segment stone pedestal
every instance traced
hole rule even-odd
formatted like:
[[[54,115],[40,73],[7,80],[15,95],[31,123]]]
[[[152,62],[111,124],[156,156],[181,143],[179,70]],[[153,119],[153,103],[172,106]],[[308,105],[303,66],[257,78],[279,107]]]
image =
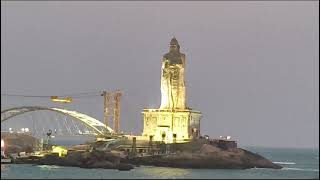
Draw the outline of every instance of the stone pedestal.
[[[173,143],[175,137],[177,143],[187,141],[191,139],[200,135],[200,121],[201,113],[198,111],[187,109],[181,110],[159,109],[144,109],[142,113],[143,113],[143,119],[144,123],[143,136],[148,137],[153,136],[153,141],[163,141],[166,143]]]

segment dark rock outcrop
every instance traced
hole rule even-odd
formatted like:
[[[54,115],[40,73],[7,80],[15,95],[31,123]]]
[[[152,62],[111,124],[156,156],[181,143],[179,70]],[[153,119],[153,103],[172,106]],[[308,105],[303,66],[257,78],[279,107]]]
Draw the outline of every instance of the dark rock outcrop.
[[[44,165],[71,166],[85,168],[100,168],[109,169],[130,170],[134,168],[134,166],[133,165],[126,163],[120,163],[120,157],[116,154],[109,152],[94,151],[90,152],[75,152],[67,153],[69,154],[65,157],[58,157],[57,155],[49,154],[44,156],[46,157],[39,158],[35,158],[35,156],[26,158],[20,158],[16,160],[15,159],[15,163],[24,163]]]
[[[227,150],[222,150],[219,148],[206,144],[204,144],[201,149],[196,152],[182,152],[174,154],[166,155],[151,156],[137,157],[131,159],[125,160],[133,164],[142,165],[148,165],[168,167],[186,168],[217,169],[237,169],[260,168],[270,168],[279,169],[283,167],[275,164],[261,156],[245,150],[238,148]]]

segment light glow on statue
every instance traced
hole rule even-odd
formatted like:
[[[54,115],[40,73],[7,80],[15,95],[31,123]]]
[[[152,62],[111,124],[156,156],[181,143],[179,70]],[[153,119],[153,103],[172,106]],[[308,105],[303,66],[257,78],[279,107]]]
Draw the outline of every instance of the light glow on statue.
[[[4,148],[5,144],[3,139],[1,139],[1,148]]]
[[[173,38],[170,43],[170,49],[168,53],[163,56],[161,72],[161,104],[160,109],[186,109],[185,79],[184,81],[185,58],[185,54],[180,53],[180,46],[177,40]]]

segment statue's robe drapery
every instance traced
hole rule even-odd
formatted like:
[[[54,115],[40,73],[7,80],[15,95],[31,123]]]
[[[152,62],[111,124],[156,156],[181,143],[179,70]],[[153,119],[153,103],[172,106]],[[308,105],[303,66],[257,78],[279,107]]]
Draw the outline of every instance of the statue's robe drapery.
[[[184,77],[185,63],[185,55],[177,51],[173,51],[175,52],[170,52],[164,55],[163,58],[162,62],[161,85],[161,104],[160,108],[163,109],[184,109],[186,108],[186,104],[185,81]]]

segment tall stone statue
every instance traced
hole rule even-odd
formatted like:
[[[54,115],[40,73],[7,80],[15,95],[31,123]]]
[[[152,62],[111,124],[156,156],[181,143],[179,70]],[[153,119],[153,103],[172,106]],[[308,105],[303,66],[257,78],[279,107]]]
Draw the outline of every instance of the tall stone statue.
[[[170,51],[164,55],[162,60],[161,87],[161,104],[160,109],[186,109],[186,102],[185,81],[184,77],[185,63],[185,54],[180,53],[180,47],[178,42],[174,37],[170,43]]]
[[[144,126],[142,136],[147,140],[153,139],[153,141],[168,143],[182,143],[190,139],[200,136],[200,126],[201,112],[187,107],[187,102],[186,95],[185,78],[184,74],[186,65],[185,62],[185,54],[180,53],[180,47],[178,41],[174,38],[172,38],[170,44],[170,51],[163,56],[161,70],[161,106],[157,109],[151,109],[147,108],[142,110]]]

